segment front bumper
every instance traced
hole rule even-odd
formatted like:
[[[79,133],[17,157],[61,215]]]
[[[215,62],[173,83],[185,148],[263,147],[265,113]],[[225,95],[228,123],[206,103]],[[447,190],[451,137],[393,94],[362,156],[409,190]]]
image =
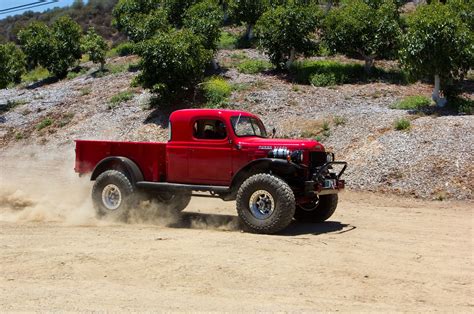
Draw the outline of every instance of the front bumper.
[[[312,176],[312,180],[308,181],[305,181],[305,195],[308,196],[321,195],[336,194],[345,188],[345,181],[340,179],[347,167],[347,162],[339,161],[326,162],[322,167],[318,167]],[[341,165],[344,167],[337,173],[332,173],[328,174],[328,169],[333,165]]]

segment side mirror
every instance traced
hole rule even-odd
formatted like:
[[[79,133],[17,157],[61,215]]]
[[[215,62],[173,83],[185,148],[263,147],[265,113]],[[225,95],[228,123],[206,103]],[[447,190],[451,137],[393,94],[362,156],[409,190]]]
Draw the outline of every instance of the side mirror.
[[[276,128],[273,128],[272,131],[272,138],[275,138],[276,132]]]

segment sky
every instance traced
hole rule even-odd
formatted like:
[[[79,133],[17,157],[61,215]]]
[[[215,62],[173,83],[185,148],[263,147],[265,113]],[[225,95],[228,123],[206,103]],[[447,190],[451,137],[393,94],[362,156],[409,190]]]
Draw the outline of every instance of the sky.
[[[62,7],[70,5],[75,1],[73,0],[59,0],[53,3],[30,8],[24,9],[26,8],[18,8],[18,11],[7,13],[3,12],[3,10],[10,8],[32,3],[43,1],[41,0],[0,0],[0,19],[2,19],[12,15],[20,14],[26,11],[42,12],[48,9],[51,9],[57,7]],[[55,0],[43,0],[45,2],[52,2]],[[88,1],[83,1],[86,2]],[[42,3],[37,3],[40,4]]]

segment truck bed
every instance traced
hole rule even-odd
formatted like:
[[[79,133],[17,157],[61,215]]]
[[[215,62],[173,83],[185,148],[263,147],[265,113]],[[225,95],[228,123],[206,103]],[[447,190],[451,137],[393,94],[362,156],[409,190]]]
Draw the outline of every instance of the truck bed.
[[[166,175],[166,143],[152,142],[131,142],[109,141],[83,140],[76,140],[76,148],[75,171],[80,174],[85,174],[93,171],[94,167],[102,160],[107,157],[114,156],[127,157],[136,163],[142,171],[145,181],[158,181]]]

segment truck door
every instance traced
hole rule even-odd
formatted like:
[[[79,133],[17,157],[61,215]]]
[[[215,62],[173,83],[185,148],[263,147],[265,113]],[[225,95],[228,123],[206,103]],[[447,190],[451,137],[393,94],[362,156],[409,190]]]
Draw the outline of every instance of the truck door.
[[[193,141],[190,145],[189,150],[189,158],[188,162],[189,168],[189,176],[191,183],[198,184],[225,185],[230,184],[232,176],[232,145],[230,141],[228,131],[224,120],[215,119],[196,119],[193,125]]]

